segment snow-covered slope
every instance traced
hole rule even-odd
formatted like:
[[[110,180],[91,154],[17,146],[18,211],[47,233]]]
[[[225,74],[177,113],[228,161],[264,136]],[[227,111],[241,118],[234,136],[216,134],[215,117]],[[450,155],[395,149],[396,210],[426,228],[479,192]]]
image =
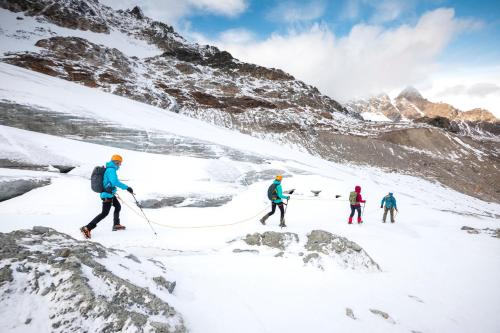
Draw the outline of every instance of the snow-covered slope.
[[[499,228],[500,206],[473,198],[422,179],[379,170],[329,162],[288,147],[271,143],[133,101],[1,64],[2,75],[12,77],[0,90],[2,99],[94,122],[95,128],[102,124],[129,131],[126,137],[102,130],[102,141],[78,137],[74,140],[0,125],[0,160],[12,159],[29,169],[0,169],[0,177],[37,178],[51,179],[51,183],[20,196],[0,203],[0,232],[6,232],[42,225],[81,239],[78,229],[101,211],[100,199],[90,190],[89,176],[93,167],[107,161],[112,154],[119,153],[124,159],[119,178],[134,188],[140,201],[166,202],[162,208],[144,209],[155,231],[155,235],[128,193],[119,192],[123,205],[121,220],[128,230],[112,233],[110,217],[100,223],[93,233],[92,241],[133,254],[143,264],[152,258],[166,267],[168,280],[178,283],[172,294],[161,292],[160,298],[177,310],[189,332],[409,332],[498,332],[500,325],[497,316],[500,309],[500,292],[496,287],[500,274],[500,242],[493,231]],[[0,330],[8,332],[38,332],[50,330],[48,314],[40,312],[31,326],[27,312],[12,311],[11,304],[43,301],[43,290],[23,294],[14,284],[24,280],[23,272],[15,272],[12,282],[1,280],[0,291],[9,302],[0,302]],[[287,208],[286,229],[279,229],[277,214],[271,217],[265,227],[258,220],[269,208],[266,196],[268,186],[276,173],[284,174],[284,189],[296,188]],[[159,294],[150,279],[160,273],[156,265],[126,265],[131,271],[126,273],[122,255],[109,257],[104,264],[122,279]],[[160,147],[133,150],[112,147],[112,141],[133,140],[134,129],[146,131],[150,137],[177,138],[172,145],[184,146],[184,154],[170,148],[171,153],[155,154],[147,151],[161,151]],[[355,185],[361,185],[366,202],[363,225],[347,225],[349,205],[346,199]],[[395,224],[381,224],[380,199],[390,191],[395,192],[399,210]],[[104,288],[95,272],[85,271],[96,288]],[[76,168],[64,175],[49,165],[68,165]],[[48,165],[47,169],[30,170],[30,165]],[[7,273],[6,264],[13,264],[2,259],[0,269]],[[89,126],[86,122],[77,121],[74,126]],[[322,190],[317,198],[310,190]],[[42,283],[50,283],[50,276],[45,276]],[[18,239],[19,247],[29,241]],[[7,320],[15,314],[19,316],[15,321]]]
[[[316,155],[328,160],[380,167],[435,180],[458,191],[477,197],[500,202],[500,194],[489,187],[489,174],[496,180],[500,177],[498,162],[498,126],[494,124],[480,127],[466,125],[457,129],[455,125],[432,121],[422,123],[400,122],[366,122],[356,113],[336,102],[332,96],[325,96],[317,89],[278,69],[267,68],[239,61],[225,51],[209,45],[200,45],[188,41],[178,34],[167,24],[146,18],[139,8],[116,11],[100,4],[98,0],[14,0],[0,2],[0,61],[111,93],[227,128]],[[84,138],[88,141],[99,142],[99,131],[108,130],[116,134],[123,131],[109,122],[94,128],[86,118],[55,114],[51,107],[38,112],[34,124],[29,124],[31,111],[23,97],[9,98],[8,91],[0,105],[0,121],[12,126],[54,134]],[[138,139],[120,143],[110,135],[100,142],[127,148],[137,148],[147,142],[147,151],[166,153],[165,143],[178,141],[175,135],[152,137],[145,127],[133,131]],[[399,119],[400,113],[388,97],[376,100],[371,110],[377,113],[376,117],[363,113],[364,118],[374,120]],[[71,121],[84,121],[83,132],[71,126]],[[469,149],[456,143],[455,135],[466,137],[460,139],[473,149]],[[50,79],[44,78],[29,87],[51,83]],[[17,111],[10,117],[2,115],[1,111],[10,109]],[[198,148],[192,145],[184,145],[192,155]],[[119,108],[113,112],[114,122],[120,112]],[[129,125],[135,121],[133,116],[126,121]],[[57,83],[59,90],[65,89],[64,85]],[[481,159],[477,157],[476,151],[482,151]],[[133,130],[127,127],[128,138]],[[409,103],[410,110],[414,110],[413,103]],[[445,146],[436,148],[435,142]],[[482,143],[486,136],[489,142]],[[212,151],[213,156],[221,153]]]

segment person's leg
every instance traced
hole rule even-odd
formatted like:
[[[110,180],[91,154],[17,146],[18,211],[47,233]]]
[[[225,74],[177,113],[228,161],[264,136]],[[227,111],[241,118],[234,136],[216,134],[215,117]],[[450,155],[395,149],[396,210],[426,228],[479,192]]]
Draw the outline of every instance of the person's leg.
[[[102,208],[102,212],[99,214],[86,226],[88,230],[92,230],[96,227],[98,222],[99,222],[103,219],[108,215],[111,208],[112,203],[112,199],[103,199]]]
[[[390,210],[391,223],[394,223],[395,222],[394,215],[394,209],[393,206]]]
[[[280,210],[280,226],[285,226],[285,222],[284,215],[285,214],[284,209],[284,205],[283,203],[279,203],[278,206]]]
[[[277,204],[273,202],[272,203],[272,207],[271,212],[268,213],[269,216],[273,215],[275,213]]]
[[[356,207],[352,205],[351,206],[351,212],[350,217],[351,219],[354,215],[356,210]]]
[[[121,205],[118,199],[114,196],[113,199],[112,203],[114,208],[114,217],[113,224],[116,225],[120,224],[120,219],[119,214],[120,216]]]
[[[358,219],[358,223],[362,223],[361,210],[361,206],[357,206],[356,209],[358,214],[357,214],[358,216],[357,221]]]
[[[352,205],[350,205],[351,211],[351,213],[349,217],[348,222],[350,224],[352,223],[352,219],[355,213],[355,207]]]
[[[388,210],[388,208],[386,207],[384,207],[383,219],[383,223],[387,222],[386,221]]]
[[[272,202],[272,208],[271,212],[268,213],[260,219],[260,222],[264,225],[265,225],[265,221],[272,215],[273,215],[276,209],[276,203]]]

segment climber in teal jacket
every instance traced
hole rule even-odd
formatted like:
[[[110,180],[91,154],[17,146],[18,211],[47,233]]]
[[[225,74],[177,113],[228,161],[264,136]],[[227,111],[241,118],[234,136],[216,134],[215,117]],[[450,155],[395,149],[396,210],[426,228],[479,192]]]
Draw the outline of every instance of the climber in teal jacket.
[[[86,239],[91,239],[91,231],[98,226],[96,225],[108,215],[112,206],[114,207],[112,231],[125,230],[125,226],[120,224],[120,215],[121,205],[116,196],[117,187],[127,191],[132,194],[134,193],[132,188],[119,181],[117,175],[117,171],[120,167],[123,160],[120,155],[113,155],[110,162],[106,162],[106,169],[103,176],[103,184],[104,192],[99,193],[102,201],[102,212],[95,217],[89,224],[80,228],[80,230]]]
[[[101,199],[111,199],[114,197],[118,187],[124,190],[128,190],[129,186],[119,181],[117,175],[117,170],[119,170],[121,162],[119,164],[112,160],[106,163],[106,170],[103,177],[103,188],[106,190],[100,194]]]
[[[272,202],[276,204],[279,204],[283,202],[282,199],[286,199],[287,200],[291,197],[287,196],[284,196],[282,192],[282,188],[281,183],[282,176],[277,176],[273,183],[275,186],[275,191],[276,199],[273,198]]]
[[[285,216],[284,204],[282,200],[283,199],[289,200],[290,196],[284,196],[282,192],[281,182],[283,177],[281,175],[277,175],[273,183],[268,190],[268,196],[272,204],[271,211],[261,218],[260,221],[264,226],[266,221],[266,220],[275,213],[276,207],[277,206],[279,207],[281,215],[280,218],[280,227],[286,227],[285,223],[284,214]]]
[[[394,197],[392,192],[391,192],[387,194],[389,195],[384,196],[384,197],[381,202],[381,208],[384,208],[383,223],[385,223],[386,222],[387,212],[390,211],[391,219],[391,223],[395,223],[394,214],[394,210],[398,211],[395,197]],[[384,207],[384,203],[385,203],[385,207]]]

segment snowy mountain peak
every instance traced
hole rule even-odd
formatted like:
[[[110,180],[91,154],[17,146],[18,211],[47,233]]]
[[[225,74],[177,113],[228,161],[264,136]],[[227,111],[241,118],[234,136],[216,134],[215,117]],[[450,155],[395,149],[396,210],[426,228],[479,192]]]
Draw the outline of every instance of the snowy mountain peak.
[[[128,11],[129,13],[138,19],[141,20],[145,18],[145,16],[142,10],[139,6],[135,6],[134,8]]]
[[[419,91],[415,88],[411,86],[408,86],[408,87],[401,91],[399,95],[395,99],[400,99],[405,98],[409,101],[414,102],[420,102],[424,100],[425,100]]]

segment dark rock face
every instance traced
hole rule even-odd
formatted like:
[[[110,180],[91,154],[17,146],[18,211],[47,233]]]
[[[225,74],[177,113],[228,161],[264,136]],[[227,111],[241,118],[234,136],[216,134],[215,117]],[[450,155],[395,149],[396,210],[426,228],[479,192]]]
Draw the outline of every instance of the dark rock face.
[[[133,331],[138,332],[165,332],[177,333],[186,332],[182,317],[168,304],[146,288],[139,287],[116,275],[99,262],[106,259],[121,260],[118,255],[96,243],[77,241],[66,235],[50,229],[42,231],[17,231],[0,235],[0,285],[4,291],[0,296],[0,308],[17,297],[42,297],[48,305],[48,318],[44,318],[51,326],[53,332],[89,331],[104,332]],[[156,277],[152,280],[172,292],[176,282],[169,282],[163,277]],[[100,284],[106,285],[106,295],[101,294],[102,288],[92,288]],[[26,322],[30,325],[31,321],[27,318]]]
[[[53,38],[39,40],[35,45],[47,50],[39,54],[21,54],[18,56],[7,60],[7,62],[31,69],[48,75],[61,77],[71,81],[74,81],[93,88],[117,84],[126,84],[131,73],[131,62],[119,51],[115,49],[111,49],[91,43],[84,39],[76,37],[51,37]],[[65,59],[64,63],[59,62],[55,59]]]
[[[441,128],[449,132],[463,135],[474,136],[480,136],[485,134],[497,137],[500,136],[500,122],[478,122],[459,120],[450,120],[449,118],[437,116],[433,118],[425,117],[419,118],[414,120],[415,122],[420,123],[425,123],[435,127]]]
[[[16,12],[23,12],[28,16],[42,16],[50,22],[63,27],[82,30],[88,30],[99,33],[108,33],[109,29],[104,19],[99,14],[100,6],[97,0],[73,0],[61,1],[39,0],[35,1],[29,0],[1,0],[0,7]]]
[[[50,179],[13,179],[12,180],[6,179],[4,180],[0,179],[0,202],[11,199],[18,196],[22,195],[36,188],[42,187],[50,184],[51,183]]]
[[[437,127],[442,128],[454,133],[458,133],[459,131],[459,127],[456,123],[451,121],[449,118],[441,117],[437,117],[433,118],[423,117],[424,118],[419,118],[415,120],[416,122],[425,123]]]
[[[136,18],[140,20],[144,19],[145,17],[143,12],[140,7],[136,6],[131,10],[130,9],[129,13]]]

